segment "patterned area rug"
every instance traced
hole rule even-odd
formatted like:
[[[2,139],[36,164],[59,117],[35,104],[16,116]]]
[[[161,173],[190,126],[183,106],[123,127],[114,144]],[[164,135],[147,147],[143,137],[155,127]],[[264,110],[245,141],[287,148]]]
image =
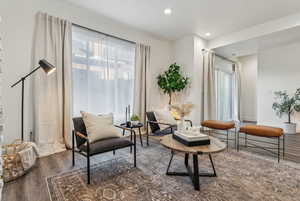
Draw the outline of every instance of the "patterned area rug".
[[[246,152],[237,152],[233,150],[213,155],[218,177],[210,178],[200,178],[201,187],[201,191],[195,191],[189,178],[183,177],[166,176],[165,173],[170,157],[170,151],[156,143],[152,143],[149,147],[142,148],[138,146],[138,168],[133,168],[132,161],[132,155],[128,154],[128,149],[118,151],[115,157],[110,153],[98,156],[92,159],[94,163],[91,170],[91,185],[86,185],[86,168],[74,170],[47,178],[49,190],[52,201],[160,201],[168,201],[172,200],[177,201],[252,201],[299,201],[300,197],[300,167],[296,164],[283,161],[278,164],[275,159],[257,156]],[[184,171],[183,156],[178,154],[174,157],[171,169],[177,171]],[[209,161],[208,156],[199,156],[199,167],[202,172],[212,172]]]

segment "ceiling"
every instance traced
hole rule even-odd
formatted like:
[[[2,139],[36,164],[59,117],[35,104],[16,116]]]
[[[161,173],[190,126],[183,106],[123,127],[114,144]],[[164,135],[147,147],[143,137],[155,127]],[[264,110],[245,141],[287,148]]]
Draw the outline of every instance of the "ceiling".
[[[300,26],[299,26],[292,28],[266,35],[248,40],[235,43],[218,48],[214,49],[215,52],[220,55],[224,57],[233,59],[233,60],[237,57],[250,55],[255,54],[256,54],[261,50],[272,48],[279,46],[288,44],[293,43],[296,41],[300,41]]]
[[[118,21],[148,32],[165,39],[174,40],[182,37],[186,35],[195,34],[207,39],[212,39],[222,35],[241,30],[246,28],[252,26],[299,12],[300,12],[300,1],[298,0],[210,0],[66,0],[81,6],[94,10],[100,14]],[[169,16],[165,16],[163,12],[165,8],[171,8],[173,13]],[[208,32],[212,34],[208,37],[204,34]]]

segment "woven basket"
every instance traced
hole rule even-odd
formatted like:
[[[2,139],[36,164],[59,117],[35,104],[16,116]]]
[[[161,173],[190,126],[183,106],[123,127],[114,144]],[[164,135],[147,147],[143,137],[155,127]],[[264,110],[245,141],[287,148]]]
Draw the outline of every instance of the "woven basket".
[[[22,147],[22,142],[21,140],[17,140],[12,143],[13,144],[5,145],[3,147],[3,152],[2,156],[3,164],[3,178],[4,182],[8,182],[16,179],[21,176],[22,176],[27,172],[25,172],[19,155],[18,152]]]

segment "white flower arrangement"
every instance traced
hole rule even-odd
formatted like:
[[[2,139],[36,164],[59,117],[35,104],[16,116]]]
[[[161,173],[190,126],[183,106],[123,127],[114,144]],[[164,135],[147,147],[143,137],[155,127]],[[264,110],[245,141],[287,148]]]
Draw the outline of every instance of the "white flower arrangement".
[[[175,115],[181,118],[179,119],[183,119],[186,115],[187,117],[191,112],[194,106],[192,103],[188,102],[189,103],[180,104],[176,104],[170,105],[170,110],[173,114],[177,114]]]

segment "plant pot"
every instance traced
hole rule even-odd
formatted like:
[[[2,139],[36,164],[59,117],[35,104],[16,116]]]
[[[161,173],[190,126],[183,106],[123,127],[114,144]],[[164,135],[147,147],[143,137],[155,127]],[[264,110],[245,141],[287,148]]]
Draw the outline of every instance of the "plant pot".
[[[283,128],[285,134],[296,134],[296,130],[297,124],[295,123],[289,123],[285,122]]]

